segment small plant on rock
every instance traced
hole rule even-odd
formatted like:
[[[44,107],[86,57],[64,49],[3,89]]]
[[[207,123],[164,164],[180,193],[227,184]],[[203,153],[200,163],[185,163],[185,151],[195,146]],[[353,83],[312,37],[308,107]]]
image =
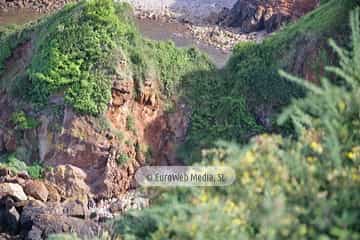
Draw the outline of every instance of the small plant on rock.
[[[118,165],[120,166],[127,162],[128,162],[129,158],[129,156],[125,153],[120,153],[116,160]]]

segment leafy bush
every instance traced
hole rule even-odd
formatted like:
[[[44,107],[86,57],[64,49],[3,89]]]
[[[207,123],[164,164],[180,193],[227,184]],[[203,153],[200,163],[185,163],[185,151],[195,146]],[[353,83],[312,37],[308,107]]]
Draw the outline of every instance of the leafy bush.
[[[11,154],[9,155],[4,155],[0,157],[0,166],[7,168],[15,172],[19,172],[24,171],[28,173],[32,178],[39,179],[43,177],[43,172],[44,172],[43,168],[40,164],[36,163],[33,164],[29,166],[25,162],[18,159],[15,155],[16,154]]]
[[[231,141],[232,140],[243,143],[247,141],[249,137],[262,131],[262,127],[257,124],[254,117],[249,111],[245,99],[241,94],[233,95],[229,94],[227,78],[227,72],[214,70],[210,71],[196,71],[187,75],[184,79],[182,85],[185,89],[184,94],[187,98],[192,110],[190,127],[186,142],[179,150],[179,154],[190,163],[201,160],[200,149],[212,147],[214,142],[219,139]]]
[[[234,48],[232,57],[226,67],[229,73],[226,83],[227,91],[229,96],[243,95],[250,111],[254,113],[261,108],[268,108],[273,114],[277,114],[283,107],[288,105],[293,98],[298,98],[304,96],[304,89],[300,86],[281,78],[278,73],[278,69],[284,69],[290,72],[303,75],[306,71],[316,74],[320,69],[315,69],[317,64],[322,64],[318,58],[322,56],[321,51],[325,54],[327,59],[330,60],[334,58],[321,47],[325,45],[328,38],[333,37],[341,39],[343,35],[347,32],[347,26],[344,20],[348,14],[349,10],[354,8],[355,3],[351,0],[346,0],[336,1],[332,0],[318,8],[302,18],[297,22],[288,26],[281,31],[274,34],[259,44],[255,43],[240,43]]]
[[[254,138],[248,146],[240,149],[237,144],[219,143],[218,147],[203,152],[204,162],[210,161],[214,165],[229,165],[236,171],[237,181],[231,186],[187,190],[175,190],[163,195],[154,207],[137,213],[137,219],[153,218],[151,232],[144,234],[134,231],[122,231],[129,226],[122,216],[121,225],[114,229],[125,236],[125,239],[286,239],[360,239],[360,227],[358,223],[360,216],[360,70],[360,36],[359,9],[352,13],[351,24],[353,32],[351,50],[342,49],[331,40],[331,45],[338,54],[341,66],[326,68],[344,81],[342,85],[331,83],[329,79],[323,78],[319,87],[282,72],[281,74],[293,82],[299,83],[309,91],[306,97],[295,101],[287,108],[279,119],[281,123],[291,120],[296,127],[296,136],[286,137],[275,135],[261,135]],[[131,226],[137,229],[144,224],[131,222]]]
[[[23,112],[25,111],[17,111],[19,112],[14,112],[11,117],[11,120],[14,125],[15,125],[15,129],[24,130],[33,129],[38,127],[40,123],[35,119],[31,117],[25,116],[27,115]]]
[[[38,49],[35,54],[31,65],[29,71],[32,84],[31,98],[35,103],[45,104],[49,96],[55,92],[64,92],[65,96],[65,101],[72,106],[79,112],[97,115],[105,110],[110,98],[110,92],[109,63],[111,60],[112,52],[115,48],[117,39],[127,32],[115,14],[115,9],[111,0],[93,0],[83,4],[72,10],[70,15],[65,10],[61,16],[56,16],[55,23],[50,26],[49,32],[43,40],[38,43]]]
[[[73,107],[77,112],[98,116],[105,111],[111,96],[111,81],[116,78],[127,80],[133,78],[136,82],[135,87],[140,90],[145,79],[159,80],[159,87],[165,95],[169,96],[177,92],[175,90],[184,75],[193,70],[206,69],[211,65],[206,57],[193,49],[176,49],[173,43],[157,42],[143,39],[137,29],[132,19],[129,5],[124,3],[116,3],[111,0],[91,0],[69,5],[55,14],[45,18],[30,27],[26,26],[22,29],[17,29],[1,33],[0,37],[1,47],[0,64],[3,64],[5,60],[20,43],[36,36],[31,63],[26,72],[19,74],[15,82],[15,91],[24,94],[37,106],[42,107],[48,104],[48,98],[52,95],[63,95],[66,103]],[[127,63],[125,69],[119,68],[118,64],[120,60]],[[3,84],[9,85],[8,81]]]
[[[192,112],[190,129],[186,142],[179,150],[179,155],[189,163],[200,161],[201,157],[201,149],[212,147],[214,142],[219,139],[241,143],[247,143],[250,137],[263,132],[280,132],[286,134],[292,131],[292,125],[278,127],[276,121],[277,115],[295,98],[303,97],[306,91],[303,87],[288,81],[278,74],[278,69],[285,69],[290,72],[302,74],[307,70],[319,74],[323,72],[324,58],[329,63],[335,62],[329,50],[322,47],[331,35],[343,40],[344,34],[348,28],[344,20],[355,4],[351,0],[337,1],[332,0],[318,8],[313,12],[291,25],[267,38],[261,43],[240,43],[234,48],[232,56],[223,70],[208,69],[193,71],[187,74],[181,82],[181,91],[190,104]]]

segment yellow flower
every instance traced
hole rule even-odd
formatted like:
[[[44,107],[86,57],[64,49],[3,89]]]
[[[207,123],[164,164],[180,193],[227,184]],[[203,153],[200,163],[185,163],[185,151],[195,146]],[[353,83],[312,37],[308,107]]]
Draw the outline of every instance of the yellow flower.
[[[246,223],[243,219],[237,218],[232,220],[232,224],[237,225],[244,225]]]
[[[204,193],[200,195],[199,199],[201,203],[206,203],[208,200],[209,199],[207,194],[205,193]]]
[[[353,173],[352,174],[352,180],[358,182],[360,182],[360,174],[355,172]]]
[[[355,160],[356,158],[356,154],[353,152],[349,152],[346,154],[347,158],[348,158],[352,160]]]
[[[346,154],[346,157],[351,160],[355,160],[360,157],[360,147],[355,147],[353,148],[352,149],[352,150]]]
[[[255,161],[255,156],[253,152],[251,151],[247,151],[244,157],[244,162],[250,165],[251,164]]]
[[[224,207],[224,211],[228,213],[230,213],[234,212],[234,211],[236,208],[236,206],[234,202],[232,201],[227,201]]]
[[[323,149],[322,145],[316,142],[312,142],[310,145],[310,148],[315,152],[319,154],[322,154],[323,153]]]
[[[316,158],[312,156],[308,156],[306,159],[308,163],[314,163],[316,160]]]
[[[345,102],[344,101],[340,101],[338,104],[338,109],[339,107],[340,112],[344,112],[346,108],[347,107]]]
[[[360,182],[360,169],[352,168],[351,171],[351,179],[356,182]]]
[[[247,184],[249,183],[251,179],[250,178],[249,174],[246,170],[246,173],[245,171],[241,179],[242,184],[246,185]]]

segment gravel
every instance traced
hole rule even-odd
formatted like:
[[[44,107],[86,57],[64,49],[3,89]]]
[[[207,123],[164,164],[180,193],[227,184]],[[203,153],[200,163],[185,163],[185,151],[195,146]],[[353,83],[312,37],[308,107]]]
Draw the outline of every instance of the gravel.
[[[182,18],[187,21],[194,23],[199,23],[205,20],[210,16],[214,14],[219,13],[224,7],[231,8],[235,4],[236,0],[118,0],[128,2],[133,5],[134,8],[139,11],[150,11],[155,14],[160,15],[164,14],[169,15],[169,11],[173,14],[178,18]]]

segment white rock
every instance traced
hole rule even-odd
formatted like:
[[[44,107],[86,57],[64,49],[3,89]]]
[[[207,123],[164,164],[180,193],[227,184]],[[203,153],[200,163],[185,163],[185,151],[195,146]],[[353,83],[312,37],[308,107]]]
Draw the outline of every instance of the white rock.
[[[23,201],[27,200],[27,196],[24,192],[22,187],[18,184],[12,183],[1,183],[0,186],[0,198],[7,196],[9,196],[13,197],[18,200]]]

